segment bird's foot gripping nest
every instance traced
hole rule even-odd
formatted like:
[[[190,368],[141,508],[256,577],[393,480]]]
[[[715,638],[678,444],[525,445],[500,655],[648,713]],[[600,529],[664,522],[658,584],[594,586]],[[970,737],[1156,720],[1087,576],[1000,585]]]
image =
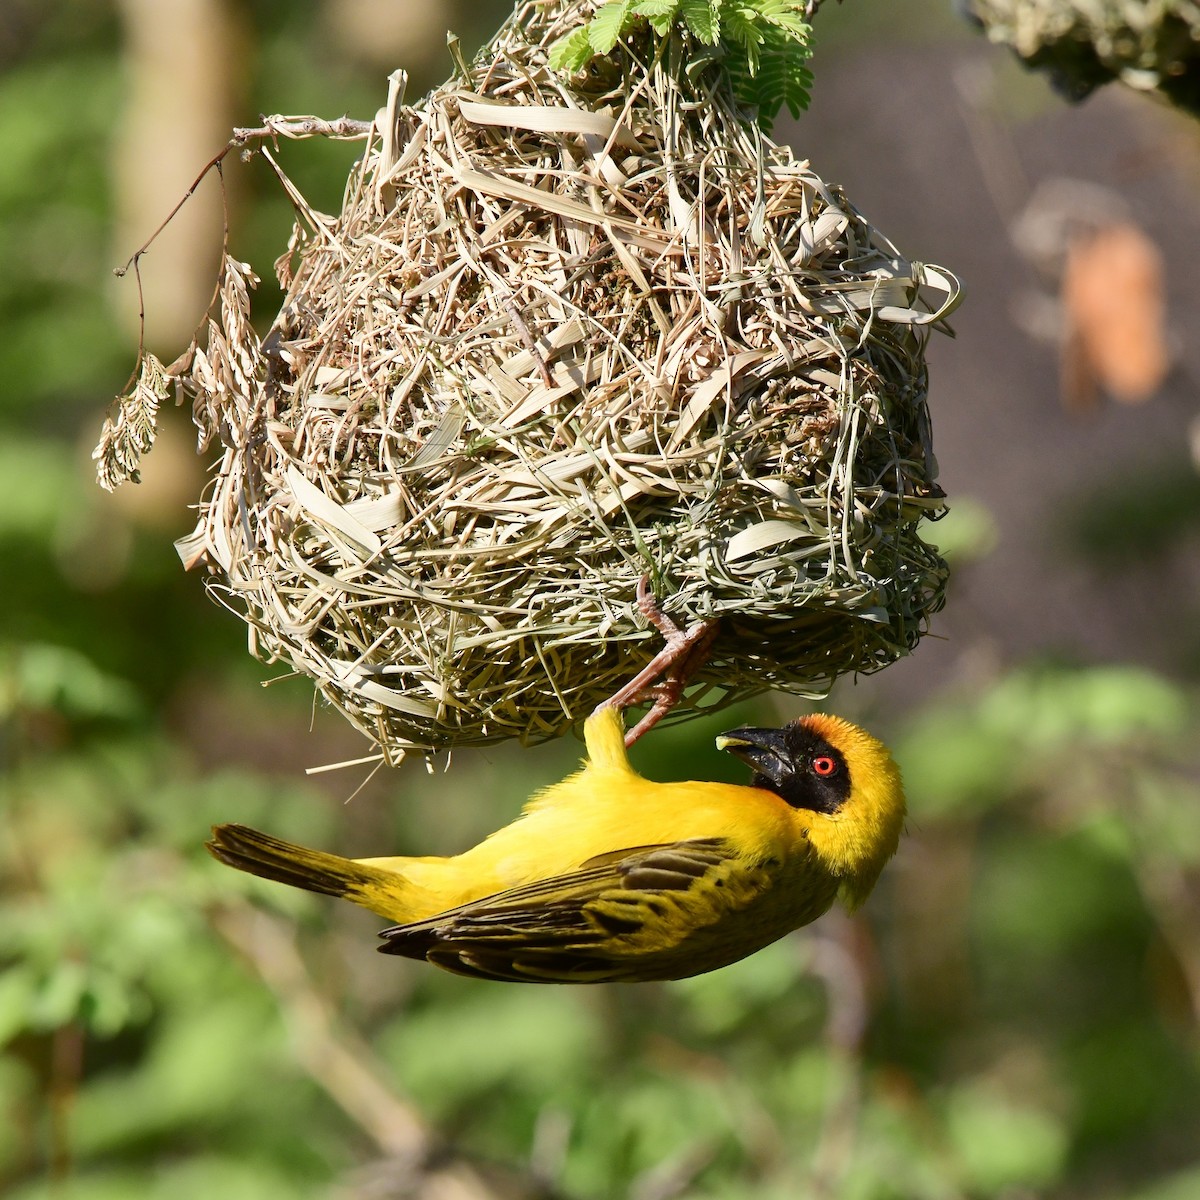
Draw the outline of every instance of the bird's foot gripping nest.
[[[665,614],[650,589],[648,576],[643,575],[638,582],[636,595],[639,611],[666,641],[663,649],[632,679],[597,708],[615,707],[621,709],[648,702],[652,705],[649,710],[625,736],[625,743],[628,748],[659,722],[678,702],[691,679],[707,660],[720,625],[719,619],[701,620],[683,630]]]

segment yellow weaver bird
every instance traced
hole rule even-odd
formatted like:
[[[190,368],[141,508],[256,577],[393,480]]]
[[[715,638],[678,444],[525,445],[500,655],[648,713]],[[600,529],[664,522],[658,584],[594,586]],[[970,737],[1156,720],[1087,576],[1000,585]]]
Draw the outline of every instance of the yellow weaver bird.
[[[383,932],[382,952],[420,959],[461,974],[500,980],[549,983],[663,980],[692,976],[735,962],[825,913],[837,897],[852,911],[864,901],[899,841],[906,804],[899,771],[885,745],[847,721],[823,714],[803,717],[778,730],[743,728],[719,736],[716,744],[746,762],[755,772],[750,787],[701,781],[658,783],[639,776],[628,761],[619,709],[602,706],[585,722],[586,762],[578,772],[536,794],[516,820],[457,857],[346,858],[293,845],[238,824],[215,826],[208,848],[222,862],[259,876],[352,901],[397,924]]]

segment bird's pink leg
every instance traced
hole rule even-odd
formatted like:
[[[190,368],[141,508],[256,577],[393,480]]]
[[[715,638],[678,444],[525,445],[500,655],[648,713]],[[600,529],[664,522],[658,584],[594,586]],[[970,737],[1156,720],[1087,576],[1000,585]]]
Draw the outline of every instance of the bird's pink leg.
[[[643,574],[637,586],[637,600],[640,611],[659,632],[667,644],[644,669],[598,708],[615,707],[622,709],[651,698],[652,706],[636,725],[625,733],[625,743],[628,748],[663,718],[678,701],[691,678],[706,660],[719,628],[719,620],[713,619],[697,622],[684,632],[662,610],[650,590],[648,577]]]

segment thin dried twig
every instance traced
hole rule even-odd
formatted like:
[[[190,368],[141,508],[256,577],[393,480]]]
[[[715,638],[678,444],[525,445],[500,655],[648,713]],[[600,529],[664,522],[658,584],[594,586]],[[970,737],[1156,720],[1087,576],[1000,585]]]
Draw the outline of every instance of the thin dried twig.
[[[808,1182],[813,1200],[831,1200],[844,1192],[845,1175],[854,1158],[863,1100],[861,1048],[869,1014],[863,967],[853,950],[854,924],[843,915],[834,915],[830,923],[812,938],[811,972],[822,979],[826,989],[828,1010],[827,1051],[829,1062],[829,1098],[823,1118]]]
[[[385,1153],[419,1159],[430,1152],[431,1133],[412,1105],[397,1096],[370,1063],[367,1048],[357,1045],[348,1031],[341,1029],[326,999],[317,992],[297,948],[291,931],[280,921],[261,911],[232,907],[213,910],[211,918],[216,930],[251,964],[278,1001],[298,1063]]]
[[[352,119],[347,115],[331,120],[313,116],[286,116],[277,114],[263,117],[261,126],[235,128],[233,132],[232,145],[243,147],[252,142],[269,140],[274,141],[281,137],[289,139],[302,139],[318,136],[339,140],[363,140],[374,133],[374,122]]]
[[[446,1164],[435,1152],[443,1148],[416,1108],[396,1093],[372,1063],[370,1051],[341,1026],[326,999],[318,992],[287,925],[263,912],[231,907],[217,909],[210,915],[216,929],[252,965],[277,1000],[299,1065],[375,1143],[381,1153],[404,1164],[403,1174],[413,1196],[426,1194],[417,1183],[425,1172],[445,1172]],[[454,1194],[461,1200],[495,1200],[499,1194],[463,1159],[454,1161]]]

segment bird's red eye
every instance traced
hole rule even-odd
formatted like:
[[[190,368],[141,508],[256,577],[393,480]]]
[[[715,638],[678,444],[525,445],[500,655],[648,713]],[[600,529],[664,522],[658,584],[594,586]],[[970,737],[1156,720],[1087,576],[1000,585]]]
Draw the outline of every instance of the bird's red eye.
[[[812,769],[819,776],[828,777],[834,774],[837,768],[836,760],[829,756],[818,756],[812,760]]]

